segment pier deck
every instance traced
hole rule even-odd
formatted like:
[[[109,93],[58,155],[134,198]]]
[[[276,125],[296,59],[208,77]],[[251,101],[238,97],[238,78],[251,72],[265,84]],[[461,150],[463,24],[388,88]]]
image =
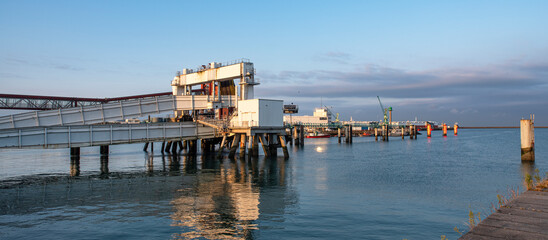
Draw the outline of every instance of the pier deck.
[[[527,191],[520,195],[506,206],[501,208],[486,218],[469,232],[460,238],[464,240],[471,239],[548,239],[548,188],[543,191]]]

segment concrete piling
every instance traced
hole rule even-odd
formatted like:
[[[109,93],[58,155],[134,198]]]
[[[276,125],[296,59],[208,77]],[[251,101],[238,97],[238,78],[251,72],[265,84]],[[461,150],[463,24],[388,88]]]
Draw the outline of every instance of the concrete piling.
[[[535,161],[534,144],[534,115],[529,119],[521,119],[520,122],[521,147],[521,160],[524,161]]]
[[[284,156],[285,159],[289,158],[289,154],[285,141],[284,136],[280,135],[279,136],[278,135],[279,139],[283,152]]]

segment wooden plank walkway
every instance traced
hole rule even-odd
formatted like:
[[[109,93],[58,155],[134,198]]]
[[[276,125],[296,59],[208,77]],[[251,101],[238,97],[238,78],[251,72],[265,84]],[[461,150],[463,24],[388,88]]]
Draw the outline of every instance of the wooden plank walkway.
[[[546,189],[543,191],[527,191],[518,196],[515,200],[511,201],[507,206],[501,208],[489,216],[470,231],[459,239],[465,240],[472,239],[548,239],[548,192]]]

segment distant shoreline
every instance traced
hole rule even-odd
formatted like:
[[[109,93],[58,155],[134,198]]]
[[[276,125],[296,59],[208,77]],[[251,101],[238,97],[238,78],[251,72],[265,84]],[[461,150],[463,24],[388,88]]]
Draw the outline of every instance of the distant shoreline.
[[[469,127],[459,126],[460,129],[497,129],[514,128],[521,128],[518,126],[503,126],[499,127],[487,126],[473,127]],[[548,126],[536,126],[533,128],[548,128]]]

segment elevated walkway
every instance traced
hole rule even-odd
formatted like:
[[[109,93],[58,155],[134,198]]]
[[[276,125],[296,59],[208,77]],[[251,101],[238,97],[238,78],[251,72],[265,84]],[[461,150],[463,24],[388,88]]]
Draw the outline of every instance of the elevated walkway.
[[[165,123],[137,124],[111,124],[89,125],[62,126],[52,127],[38,127],[0,131],[0,148],[60,148],[83,147],[107,145],[161,141],[170,141],[191,140],[208,138],[212,138],[216,136],[216,129],[192,122],[167,122]]]
[[[202,95],[176,96],[169,95],[164,96],[157,96],[146,98],[125,100],[95,105],[77,107],[42,111],[37,111],[0,117],[0,130],[33,127],[66,126],[73,125],[85,125],[117,121],[132,118],[142,117],[155,114],[168,113],[172,113],[176,110],[194,110],[218,108],[233,107],[236,105],[236,97],[227,95],[218,96]]]

